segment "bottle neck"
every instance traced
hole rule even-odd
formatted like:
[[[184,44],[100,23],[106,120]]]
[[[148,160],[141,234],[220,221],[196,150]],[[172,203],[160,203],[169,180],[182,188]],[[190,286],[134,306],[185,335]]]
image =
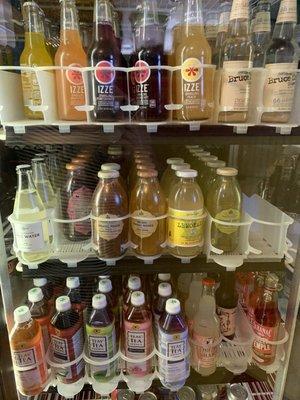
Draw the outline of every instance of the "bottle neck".
[[[181,185],[182,184],[190,184],[195,182],[195,179],[193,178],[180,178]]]
[[[30,171],[20,171],[18,174],[18,191],[29,190],[35,190],[35,186],[32,177],[32,172]]]
[[[77,10],[74,2],[69,0],[70,1],[66,0],[62,2],[61,9],[61,41],[63,42],[70,41],[70,32],[78,32],[78,37],[75,39],[79,38],[79,27]]]
[[[37,164],[33,164],[32,170],[33,178],[34,181],[44,181],[49,180],[47,171],[46,166],[47,165],[39,163]]]
[[[94,15],[93,19],[94,23],[94,39],[97,43],[97,41],[107,41],[111,42],[112,39],[115,39],[115,37],[113,29],[113,25],[112,10],[110,2],[105,0],[95,0],[94,9]]]
[[[273,35],[273,39],[277,39],[292,40],[294,36],[295,24],[296,23],[290,22],[284,22],[282,23],[276,23],[274,29]]]
[[[235,37],[243,36],[247,36],[249,33],[249,20],[247,19],[235,19],[230,21],[228,29],[228,36],[230,37],[237,36]]]

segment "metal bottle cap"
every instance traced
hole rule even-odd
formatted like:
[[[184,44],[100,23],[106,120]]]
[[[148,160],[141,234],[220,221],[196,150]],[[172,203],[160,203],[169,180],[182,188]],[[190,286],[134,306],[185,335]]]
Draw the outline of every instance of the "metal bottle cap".
[[[196,395],[193,389],[189,387],[185,386],[180,389],[179,389],[177,393],[178,397],[178,400],[194,400],[196,399]]]
[[[245,388],[240,384],[231,384],[227,389],[228,400],[248,400],[248,394]]]
[[[138,400],[157,400],[157,398],[155,394],[151,392],[144,392],[146,393],[142,393],[139,397]]]

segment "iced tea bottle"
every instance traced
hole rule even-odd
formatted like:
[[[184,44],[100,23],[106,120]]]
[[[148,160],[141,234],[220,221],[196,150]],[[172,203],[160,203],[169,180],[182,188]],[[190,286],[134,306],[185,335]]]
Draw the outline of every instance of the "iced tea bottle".
[[[128,219],[123,217],[128,216],[128,203],[127,194],[124,189],[120,184],[118,171],[101,171],[98,173],[99,183],[94,193],[92,201],[92,213],[93,217],[92,224],[92,238],[93,246],[98,256],[103,259],[115,259],[120,257],[124,254],[126,250],[125,246],[128,241]]]
[[[123,313],[124,315],[127,311],[130,305],[131,301],[131,296],[133,292],[142,290],[141,289],[141,281],[140,277],[136,276],[130,276],[128,280],[128,286],[126,292],[124,296],[123,303]]]
[[[28,302],[29,308],[32,318],[36,320],[39,324],[41,328],[45,351],[47,351],[50,341],[49,330],[51,311],[50,307],[45,298],[41,288],[36,287],[28,290]]]
[[[130,205],[130,212],[131,216],[130,223],[130,239],[134,246],[134,252],[140,256],[156,256],[162,253],[162,246],[166,240],[166,218],[164,218],[167,212],[166,200],[157,178],[158,174],[157,170],[146,170],[138,172],[138,181],[131,194]]]
[[[53,284],[45,278],[34,278],[33,281],[34,286],[41,289],[43,293],[44,299],[44,300],[48,302],[49,306],[53,307],[52,306],[54,303],[54,295]]]
[[[171,189],[168,201],[168,233],[169,249],[170,253],[176,257],[182,258],[186,257],[189,258],[196,257],[202,250],[204,243],[204,227],[205,223],[204,212],[204,202],[202,192],[196,181],[197,175],[197,171],[193,170],[182,170],[175,173],[180,179],[178,183]]]
[[[78,277],[68,277],[66,281],[66,296],[68,296],[71,302],[73,308],[77,311],[82,315],[82,313],[86,306],[85,303],[82,298],[81,294],[80,285],[80,281]]]
[[[220,221],[237,223],[241,221],[241,190],[238,182],[236,178],[238,171],[233,168],[226,167],[217,169],[217,178],[213,186],[208,190],[207,201],[206,205],[209,212],[212,217]],[[213,222],[211,229],[211,241],[213,246],[226,252],[234,251],[238,247],[240,227],[233,225],[224,225]]]
[[[82,46],[79,30],[78,14],[76,7],[75,0],[61,0],[60,44],[55,56],[55,66],[62,67],[74,67],[79,68],[87,66],[87,58]],[[86,113],[76,109],[77,106],[82,106],[86,104],[85,94],[85,90],[83,82],[83,76],[80,71],[71,69],[67,70],[56,70],[57,101],[59,118],[62,120],[72,120],[81,121],[86,120]]]
[[[158,288],[157,295],[154,301],[153,308],[153,314],[155,327],[154,327],[156,336],[158,334],[159,326],[159,322],[161,317],[164,313],[167,300],[172,297],[172,287],[170,283],[166,282],[161,282],[158,286]]]
[[[142,359],[148,356],[152,353],[154,344],[153,340],[152,323],[152,314],[145,302],[145,296],[143,292],[137,291],[132,293],[131,300],[131,304],[124,317],[124,341],[125,355],[129,358],[137,362],[126,362],[126,373],[133,376],[142,377],[151,373],[152,371],[152,360],[150,360],[139,362],[139,359]]]
[[[184,4],[183,19],[181,25],[181,37],[176,35],[176,39],[180,42],[174,43],[175,51],[174,64],[177,66],[182,66],[182,68],[174,73],[174,83],[173,92],[175,89],[174,99],[174,103],[183,105],[183,108],[174,113],[174,118],[178,120],[192,121],[195,120],[205,120],[210,118],[212,113],[213,97],[213,79],[214,73],[212,68],[203,68],[203,64],[211,64],[212,54],[211,49],[205,37],[202,4],[202,0],[187,0]]]
[[[22,13],[24,22],[25,36],[25,44],[24,49],[20,57],[20,66],[25,67],[35,67],[52,66],[53,64],[51,57],[48,52],[45,43],[44,30],[39,7],[34,1],[28,1],[23,4],[22,9]],[[29,119],[43,119],[43,113],[40,111],[34,111],[29,107],[34,106],[41,106],[42,104],[41,92],[36,73],[27,71],[26,70],[21,72],[25,117]]]
[[[117,295],[113,290],[112,282],[111,279],[105,278],[107,279],[101,279],[99,282],[98,287],[98,291],[96,292],[100,293],[105,294],[107,301],[107,302],[113,313],[115,317],[115,322],[117,338],[119,337],[120,325],[119,304],[119,300]]]
[[[51,356],[53,361],[58,364],[64,364],[69,363],[77,359],[83,352],[84,339],[83,332],[82,319],[80,315],[76,310],[72,308],[71,302],[69,296],[61,296],[56,299],[56,312],[51,320],[50,329],[51,344],[52,348]],[[85,370],[84,360],[82,359],[68,367],[62,365],[61,370],[56,370],[56,379],[63,383],[68,384],[75,383],[84,376]]]
[[[101,165],[101,170],[104,171],[118,171],[120,175],[119,178],[119,182],[120,184],[123,188],[126,193],[127,189],[127,185],[122,175],[121,174],[121,166],[120,164],[111,162],[112,163],[105,163]]]
[[[37,321],[31,317],[30,309],[26,306],[21,306],[14,310],[14,318],[15,324],[11,333],[10,334],[10,342],[15,378],[18,391],[25,396],[34,396],[38,395],[43,391],[47,381],[48,375],[46,360],[41,328]]]
[[[172,165],[180,165],[184,164],[184,160],[181,158],[175,157],[171,157],[173,158],[169,158],[166,160],[167,166],[163,173],[160,181],[162,189],[163,189],[167,196],[166,188],[168,187],[168,182],[170,181],[174,174],[172,169]]]

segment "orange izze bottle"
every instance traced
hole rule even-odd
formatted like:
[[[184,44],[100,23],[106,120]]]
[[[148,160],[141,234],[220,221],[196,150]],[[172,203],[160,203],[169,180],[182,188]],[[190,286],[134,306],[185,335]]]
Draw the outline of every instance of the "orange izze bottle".
[[[87,66],[87,62],[86,55],[83,49],[80,37],[77,11],[76,9],[75,0],[61,0],[61,23],[60,46],[57,51],[55,57],[55,65],[61,67],[74,67],[78,68]],[[63,120],[85,120],[86,116],[85,112],[76,110],[76,106],[80,106],[85,105],[85,93],[83,81],[83,75],[79,70],[56,70],[57,97],[59,118]]]

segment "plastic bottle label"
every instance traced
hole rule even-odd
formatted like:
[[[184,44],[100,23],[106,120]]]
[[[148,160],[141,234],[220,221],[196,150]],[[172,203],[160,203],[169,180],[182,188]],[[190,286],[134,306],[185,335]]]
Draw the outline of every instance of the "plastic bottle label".
[[[135,360],[142,359],[149,355],[153,351],[152,328],[152,322],[150,319],[149,321],[141,324],[137,324],[126,321],[124,321],[125,333],[125,343],[126,349],[125,349],[127,357]],[[152,360],[149,360],[138,363],[127,362],[127,371],[131,374],[142,376],[149,374],[151,371]]]
[[[280,64],[266,64],[267,75],[264,87],[264,91],[263,98],[264,107],[268,108],[272,108],[276,112],[291,112],[293,106],[295,87],[297,75],[297,63],[282,63]]]
[[[268,360],[275,356],[276,350],[276,346],[265,342],[263,339],[267,339],[269,341],[276,341],[278,336],[278,325],[274,327],[269,327],[259,324],[254,318],[252,326],[254,331],[256,335],[262,338],[263,340],[255,339],[253,343],[253,349],[254,353],[253,357],[257,362],[262,363]]]
[[[197,107],[197,108],[206,106],[206,104],[201,104],[203,100],[201,93],[201,86],[203,74],[203,66],[199,59],[195,58],[188,58],[183,62],[181,70],[181,74],[183,82],[183,105],[187,107]]]
[[[236,308],[230,309],[225,308],[217,306],[217,314],[220,320],[220,326],[221,332],[225,337],[234,335],[235,334],[236,324]]]
[[[230,17],[230,20],[239,19],[249,19],[249,1],[247,0],[233,0]]]
[[[136,236],[137,236],[143,239],[143,238],[147,238],[154,234],[155,233],[158,226],[158,220],[154,219],[155,217],[154,215],[147,211],[145,211],[141,209],[142,210],[137,210],[132,213],[132,217],[138,217],[138,219],[134,218],[131,218],[131,223],[132,229]],[[153,220],[148,220],[152,218],[153,218]],[[143,218],[147,218],[148,219],[143,219]]]
[[[43,222],[27,223],[23,223],[16,221],[14,223],[14,235],[16,243],[16,246],[19,251],[26,252],[32,252],[45,250],[46,246],[45,244],[46,240],[44,237],[43,228]]]
[[[276,23],[280,23],[289,22],[297,23],[297,4],[296,0],[281,0],[281,2],[278,14]]]
[[[35,72],[26,72],[22,71],[21,73],[24,103],[25,106],[40,106],[42,102],[40,88],[38,83],[37,76]],[[21,66],[25,66],[27,65],[23,65]]]
[[[160,353],[167,357],[173,358],[170,360],[166,360],[159,357],[158,361],[159,363],[159,372],[162,376],[164,381],[169,383],[173,383],[183,381],[189,376],[189,364],[187,355],[188,347],[188,332],[187,328],[184,332],[176,334],[167,334],[160,329],[158,331],[158,349]]]
[[[204,228],[205,218],[203,218],[203,209],[198,210],[186,211],[178,210],[169,208],[168,229],[168,237],[170,245],[175,246],[181,247],[185,247],[202,246],[204,241]]]
[[[224,111],[240,111],[238,112],[248,111],[249,100],[250,96],[251,82],[251,72],[242,69],[252,67],[252,62],[246,61],[224,61],[223,65],[223,69],[221,87],[220,106],[228,108],[229,109]]]
[[[270,12],[264,11],[262,11],[257,13],[255,19],[253,23],[253,31],[254,33],[261,32],[271,32],[271,19]]]
[[[104,361],[109,359],[113,357],[116,353],[116,335],[114,323],[106,327],[98,328],[86,325],[87,340],[88,350],[88,354],[91,359],[95,361]],[[101,366],[90,365],[90,369],[91,375],[95,380],[99,381],[103,381],[106,377],[108,378],[115,374],[116,368],[116,360],[114,362]]]
[[[123,220],[118,220],[108,221],[111,219],[115,219],[119,218],[119,216],[111,214],[102,214],[98,217],[107,219],[107,221],[100,220],[96,220],[96,235],[102,239],[109,241],[115,239],[122,233],[124,225]]]
[[[219,338],[207,337],[197,334],[194,331],[193,336],[194,345],[193,343],[194,350],[193,348],[193,357],[196,362],[203,368],[210,368],[215,367],[219,351]]]
[[[68,216],[71,220],[74,219],[79,219],[87,216],[90,214],[91,206],[91,201],[93,193],[92,190],[84,186],[83,186],[78,189],[74,191],[68,203],[67,212]],[[91,225],[89,220],[85,221],[79,222],[74,223],[74,227],[75,231],[81,234],[86,235],[91,232]]]
[[[230,17],[230,11],[221,13],[219,21],[218,32],[219,33],[223,32],[227,32],[228,30],[229,21]]]
[[[237,223],[240,221],[241,215],[239,210],[233,209],[226,209],[216,214],[215,219],[221,221],[228,222]],[[237,226],[224,225],[216,223],[216,226],[219,231],[225,234],[229,235],[234,233],[237,232],[237,231],[239,227]]]

